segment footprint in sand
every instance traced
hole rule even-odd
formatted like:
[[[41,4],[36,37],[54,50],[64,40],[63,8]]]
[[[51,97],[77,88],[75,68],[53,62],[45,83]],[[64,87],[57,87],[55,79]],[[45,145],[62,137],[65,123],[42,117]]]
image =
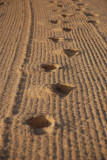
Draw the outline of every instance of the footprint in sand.
[[[74,10],[76,11],[85,11],[87,9],[83,7],[82,8],[78,8]]]
[[[8,3],[6,2],[0,2],[0,6],[4,5],[4,6]]]
[[[60,15],[64,18],[69,17],[71,17],[77,14],[78,13],[73,14],[67,13],[69,14],[62,14]]]
[[[100,23],[100,21],[96,20],[89,20],[86,22],[90,23],[94,24],[92,25]]]
[[[89,12],[84,11],[84,14],[87,16],[94,17],[98,17],[98,14],[94,14]]]
[[[65,54],[70,58],[75,55],[79,54],[79,50],[77,49],[64,49],[63,52]]]
[[[69,16],[68,14],[61,14],[61,16],[65,18]]]
[[[69,32],[73,29],[69,28],[62,28],[62,30],[66,32]]]
[[[67,84],[56,83],[58,84],[56,84],[50,85],[49,88],[53,93],[57,94],[62,97],[64,97],[68,95],[74,88],[75,87]]]
[[[57,5],[59,7],[63,7],[63,5],[59,5],[61,4]]]
[[[32,117],[26,120],[26,124],[30,126],[34,129],[34,134],[39,135],[43,135],[43,134],[52,132],[52,131],[54,128],[55,124],[55,120],[49,115],[40,114],[40,115],[35,116],[37,117]]]
[[[58,65],[52,64],[42,64],[41,67],[45,72],[50,72],[48,71],[55,70],[57,68],[59,68]]]
[[[0,6],[4,5],[5,3],[4,2],[0,2]]]
[[[57,20],[50,20],[49,22],[53,24],[58,24],[59,21]]]
[[[55,51],[54,50],[55,54],[67,55],[66,56],[70,58],[75,55],[78,55],[80,53],[78,49],[60,49]]]
[[[64,40],[64,38],[57,38],[51,37],[53,38],[48,38],[55,43],[59,43],[57,42]]]

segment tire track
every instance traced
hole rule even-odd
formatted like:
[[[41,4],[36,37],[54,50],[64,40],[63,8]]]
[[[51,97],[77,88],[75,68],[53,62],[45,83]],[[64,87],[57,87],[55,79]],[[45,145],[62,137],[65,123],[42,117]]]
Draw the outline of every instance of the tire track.
[[[29,75],[26,71],[28,65],[30,61],[31,55],[32,42],[33,38],[34,30],[34,14],[32,6],[32,4],[33,3],[29,2],[30,4],[31,18],[31,22],[30,29],[29,38],[26,50],[26,53],[23,64],[22,65],[22,71],[21,76],[18,87],[17,94],[15,98],[15,101],[12,110],[13,116],[14,114],[17,118],[19,114],[19,111],[21,111],[21,108],[23,110],[26,108],[23,108],[24,106],[24,105],[27,106],[26,99],[24,96],[25,92],[25,87],[28,82],[27,83],[28,79],[27,81]],[[16,149],[15,150],[15,152],[10,155],[12,156],[10,157],[15,158],[14,155],[17,155],[17,157],[23,156],[26,152],[26,148],[27,146],[25,138],[20,144],[20,136],[19,139],[19,144],[16,138],[17,137],[18,139],[17,134],[14,134],[13,137],[13,144],[12,148]],[[18,133],[20,134],[21,132],[19,128],[19,126],[16,130],[15,126],[18,126],[17,120],[13,127],[13,131],[14,133]],[[24,144],[25,148],[24,146],[23,151],[21,151],[22,149],[20,149]],[[19,149],[20,150],[18,153],[17,151],[17,146]],[[23,106],[22,108],[21,105],[22,106],[23,104]],[[24,133],[25,132],[21,133],[24,134]],[[24,101],[26,102],[23,102]]]
[[[14,115],[19,113],[19,109],[22,102],[24,91],[27,79],[27,75],[28,76],[26,72],[25,72],[23,69],[22,74],[18,87],[17,96],[15,98],[15,103],[17,103],[13,106],[13,110],[12,111]],[[31,14],[31,21],[30,32],[29,39],[27,47],[26,54],[23,65],[22,64],[22,68],[26,68],[28,63],[29,63],[31,51],[31,46],[33,37],[34,23],[34,15],[32,5],[30,2]]]
[[[9,127],[8,129],[6,125],[6,128],[4,129],[4,133],[7,133],[6,136],[3,137],[4,144],[3,148],[4,148],[2,151],[2,153],[5,153],[5,149],[6,150],[6,154],[4,154],[4,158],[4,159],[8,159],[8,157],[9,157],[11,153],[10,154],[10,150],[12,146],[10,148],[11,143],[10,145],[10,140],[11,142],[14,135],[12,133],[11,125],[13,127],[14,126],[12,122],[11,124],[10,122]],[[17,50],[12,63],[12,66],[16,66],[15,65],[17,66],[18,63],[18,65],[20,64],[16,61],[20,60],[20,54],[18,48],[21,44],[19,42],[18,44],[19,46],[18,45]],[[10,75],[12,79],[13,78],[14,80],[14,71],[12,68],[11,72],[12,72]],[[21,34],[20,41],[24,38],[26,37],[23,32]],[[24,19],[24,24],[22,32],[25,28],[25,32],[27,29],[26,28],[28,27],[24,26],[27,24],[28,25],[27,23],[26,24]],[[8,80],[10,84],[13,82],[11,78],[11,83],[10,81],[10,77],[9,76]],[[11,106],[7,106],[10,108],[8,108],[8,112],[11,111]],[[9,84],[8,83],[6,87],[8,88],[9,90],[8,86],[9,88]],[[8,138],[9,137],[9,141],[5,138]],[[23,58],[21,54],[21,60]],[[26,22],[28,22],[27,18],[26,20]],[[23,78],[23,76],[21,80],[22,82]],[[19,48],[23,50],[22,51],[25,49]],[[6,112],[5,110],[6,114],[9,114]],[[6,101],[5,98],[4,100]],[[24,17],[26,18],[28,17]],[[26,42],[26,39],[25,40]],[[17,82],[16,83],[17,85]],[[14,86],[14,83],[13,84]],[[19,96],[20,98],[20,95]]]

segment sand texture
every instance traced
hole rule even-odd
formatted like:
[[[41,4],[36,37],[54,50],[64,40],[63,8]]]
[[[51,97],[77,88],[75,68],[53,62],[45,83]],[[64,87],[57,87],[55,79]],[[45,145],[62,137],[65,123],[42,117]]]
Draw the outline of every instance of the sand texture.
[[[107,106],[106,73],[107,69],[106,65],[107,49],[107,0],[0,0],[0,160],[107,160]]]

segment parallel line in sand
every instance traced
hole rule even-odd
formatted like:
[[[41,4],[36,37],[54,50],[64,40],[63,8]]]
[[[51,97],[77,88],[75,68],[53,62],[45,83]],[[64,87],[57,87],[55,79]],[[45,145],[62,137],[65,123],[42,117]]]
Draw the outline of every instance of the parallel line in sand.
[[[102,90],[104,91],[105,88],[105,81],[104,81],[104,78],[102,79],[102,83],[100,82]],[[100,81],[99,77],[103,77],[104,74],[100,76],[100,74],[98,74],[99,72],[98,70],[96,75],[96,72],[95,72],[95,76],[92,76],[98,78],[96,79],[97,82],[97,79]],[[94,64],[94,61],[93,62],[91,65],[93,65]],[[90,54],[93,59],[92,54]],[[84,43],[87,40],[85,39]],[[99,84],[97,88],[99,88]],[[96,60],[97,58],[93,60]],[[102,86],[104,84],[104,87]],[[85,35],[84,37],[86,37]],[[99,68],[101,68],[100,66]],[[88,61],[91,62],[91,61]],[[93,68],[94,71],[94,68]],[[101,71],[101,72],[103,72]],[[97,76],[97,75],[99,75]],[[83,34],[84,35],[84,34]],[[89,39],[88,39],[89,40]],[[89,43],[88,43],[89,44]],[[91,52],[90,52],[91,53]],[[104,95],[105,95],[105,94]]]
[[[74,114],[75,120],[77,116],[77,121],[74,123],[78,123],[76,124],[74,125],[78,127],[75,128],[78,129],[77,131],[77,135],[78,134],[79,127],[78,122],[78,118],[82,118],[81,117],[83,118],[82,112],[83,112],[80,108],[79,110],[79,106],[78,109],[76,106],[76,102],[74,105],[72,105],[74,112]],[[84,80],[82,77],[80,77],[78,73],[79,73],[78,69],[77,69],[74,77],[76,78],[76,76],[78,80],[78,78],[83,80],[81,80],[82,82],[80,83],[79,81],[78,85],[82,85],[81,88],[84,84],[85,83],[81,83],[85,81]],[[80,97],[78,89],[77,89],[75,97],[76,95],[77,98],[77,102],[79,98],[80,100],[79,96]],[[94,150],[92,146],[91,145],[90,143],[90,148],[91,154],[93,152],[94,154]],[[74,62],[77,60],[75,58],[75,61],[72,61],[70,62],[75,64],[75,68],[77,66]],[[89,144],[87,144],[87,148],[88,146],[87,151],[88,153],[89,148]],[[89,134],[89,139],[92,139],[90,137],[92,136],[90,135]],[[78,142],[80,146],[81,146],[81,143]],[[76,108],[75,110],[73,106],[75,106]],[[81,126],[80,129],[83,129],[81,127],[83,126]],[[77,139],[80,141],[82,140]],[[73,37],[75,37],[74,34]],[[84,116],[87,117],[87,115]],[[79,147],[80,149],[82,148],[80,147]],[[82,73],[81,71],[80,73]],[[79,49],[79,46],[78,47]],[[78,87],[79,89],[79,86]],[[85,94],[86,96],[86,93]],[[72,110],[71,111],[72,113]],[[70,114],[70,111],[69,112]],[[87,125],[88,127],[88,124]],[[85,130],[84,131],[85,133]],[[80,139],[80,136],[79,137]]]
[[[12,46],[13,47],[13,52],[12,51],[10,53],[12,53],[12,54],[9,54],[9,56],[7,54],[9,53],[6,50],[5,53],[8,53],[3,55],[5,55],[5,58],[6,58],[6,55],[7,55],[7,59],[5,61],[3,60],[3,62],[5,65],[3,66],[2,62],[1,64],[3,68],[6,68],[6,64],[7,64],[8,67],[7,70],[4,72],[4,77],[3,77],[3,73],[2,73],[2,76],[4,80],[3,81],[4,81],[4,87],[5,87],[7,80],[8,79],[9,71],[11,69],[11,65],[12,65],[12,59],[14,59],[15,53],[14,53],[15,52],[14,50],[16,49],[17,46],[17,43],[13,42],[14,45],[16,46]],[[16,25],[15,30],[17,30],[17,28],[16,28],[18,25]],[[10,48],[7,48],[8,50],[11,50],[11,47]],[[14,30],[12,30],[12,34],[14,32]],[[8,74],[6,75],[6,72],[8,71]],[[10,63],[10,60],[11,60],[11,63]],[[7,60],[9,60],[9,62]],[[12,56],[10,57],[10,56]],[[6,63],[6,62],[8,62]],[[16,21],[17,22],[17,21]],[[11,35],[11,34],[10,34]],[[20,35],[19,35],[20,36]],[[20,37],[19,37],[20,38]],[[18,39],[18,38],[17,38]],[[16,41],[16,40],[15,40]],[[6,62],[5,61],[6,61]],[[9,64],[8,63],[9,63]]]
[[[18,25],[16,25],[17,20],[15,21],[14,19],[14,26],[12,23],[12,25],[14,28],[12,29],[11,27],[11,33],[9,30],[9,35],[12,39],[12,35],[13,33],[17,28],[14,27],[18,27]],[[7,45],[9,45],[10,38],[7,42],[6,40]],[[7,53],[9,52],[4,51]],[[14,30],[13,31],[13,29],[14,29]],[[8,36],[8,38],[9,38],[9,37]],[[7,48],[6,47],[6,49],[7,49]]]
[[[102,107],[102,112],[104,116],[105,114],[105,110],[104,112]],[[87,63],[86,64],[90,63],[91,62],[86,60]],[[82,39],[82,44],[84,42]],[[96,87],[96,82],[95,85]],[[103,106],[105,105],[100,105]],[[86,55],[88,55],[87,53]],[[88,73],[87,71],[86,73]],[[95,82],[94,80],[93,82]],[[79,37],[78,38],[79,40]],[[91,65],[92,67],[92,64]],[[87,67],[86,66],[86,68],[87,68]],[[98,89],[98,86],[97,87]],[[98,96],[99,98],[99,95]],[[96,100],[96,102],[97,102],[97,101]]]
[[[90,38],[91,32],[90,33],[89,28],[88,26],[85,30],[84,28],[84,33],[87,33],[88,37],[89,35],[89,40],[92,45],[93,48],[96,53],[97,54],[93,54],[98,57],[96,57],[97,62],[99,59],[99,63],[97,64],[101,64],[104,71],[105,68],[106,70],[106,63],[104,59],[105,57],[106,59],[106,52],[105,47],[98,42],[98,38],[97,38],[95,33],[94,36]],[[91,49],[91,44],[90,47]]]
[[[16,55],[16,53],[14,53],[14,55],[12,63],[13,65]],[[7,82],[8,84],[9,77],[8,77],[5,87],[6,89]],[[3,92],[1,98],[1,100],[3,96]],[[18,46],[17,49],[18,51]],[[5,88],[4,91],[5,93]],[[10,74],[10,73],[9,72],[9,74]],[[2,105],[2,104],[1,103],[1,105]]]
[[[10,26],[8,29],[5,29],[5,32],[4,31],[3,38],[2,39],[4,39],[6,43],[8,43],[6,41],[7,36],[6,36],[8,34],[8,36],[10,36],[10,34],[12,32],[12,28],[15,26],[13,24],[15,24],[14,22],[16,21],[17,22],[16,20],[17,20],[17,18],[15,18],[15,15],[17,17],[16,12],[15,13],[13,12],[12,11],[15,9],[11,8],[9,10],[11,10],[11,12],[10,11],[11,15],[9,16],[9,13],[7,19],[6,19],[6,24],[7,24],[7,20],[8,20],[8,25]],[[19,7],[16,5],[16,8]],[[13,19],[13,15],[14,15],[14,19]],[[11,5],[8,6],[11,7]],[[5,44],[2,44],[2,45],[5,45]],[[2,48],[4,48],[3,46]],[[10,24],[12,24],[10,25]],[[7,25],[6,26],[7,27]],[[16,10],[17,11],[17,10]],[[14,13],[14,14],[13,14]],[[13,23],[12,23],[13,22]],[[4,38],[5,38],[5,39]]]
[[[100,79],[98,78],[101,73],[101,76],[102,78],[101,78],[102,83],[100,83],[101,87],[104,90],[105,87],[104,86],[102,86],[105,83],[105,78],[104,78],[105,74],[103,73],[103,70],[100,69],[101,71],[99,72],[99,70],[97,69],[97,63],[94,63],[96,61],[97,62],[97,60],[98,58],[93,58],[94,57],[94,54],[93,54],[93,56],[92,56],[92,53],[94,53],[94,52],[92,52],[92,50],[90,46],[89,49],[91,54],[90,54],[89,58],[92,66],[93,66],[93,70],[95,72],[97,80],[99,79],[100,82]],[[89,42],[91,41],[88,39],[88,43],[87,46],[89,46]],[[96,74],[96,69],[99,74],[98,75]],[[84,42],[87,41],[85,37],[85,41]],[[96,66],[94,67],[94,65],[96,64]],[[100,62],[99,65],[100,65]],[[101,67],[98,67],[101,68]],[[91,44],[90,45],[91,46]],[[88,50],[87,51],[88,52]],[[93,60],[91,61],[91,60]],[[95,50],[94,50],[95,51]],[[103,75],[102,74],[103,74]],[[103,76],[104,75],[104,76]]]
[[[96,110],[93,111],[93,113],[96,112]],[[103,128],[104,131],[104,127],[100,127]],[[96,116],[94,116],[96,118]],[[84,80],[85,83],[85,80]],[[98,124],[96,125],[97,126]],[[101,125],[103,125],[101,124]],[[78,37],[79,38],[79,37]],[[83,41],[82,42],[83,42]],[[99,117],[99,116],[98,116]],[[99,120],[98,120],[99,121]],[[97,123],[98,123],[98,122]],[[100,123],[99,123],[100,124]],[[105,125],[104,125],[105,126]]]

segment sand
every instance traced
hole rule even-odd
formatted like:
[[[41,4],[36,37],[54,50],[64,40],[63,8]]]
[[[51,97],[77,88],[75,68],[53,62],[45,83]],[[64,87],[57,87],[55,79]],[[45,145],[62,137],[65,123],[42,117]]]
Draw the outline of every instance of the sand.
[[[106,78],[107,28],[107,0],[47,0],[0,0],[0,160],[107,160],[107,121]]]

